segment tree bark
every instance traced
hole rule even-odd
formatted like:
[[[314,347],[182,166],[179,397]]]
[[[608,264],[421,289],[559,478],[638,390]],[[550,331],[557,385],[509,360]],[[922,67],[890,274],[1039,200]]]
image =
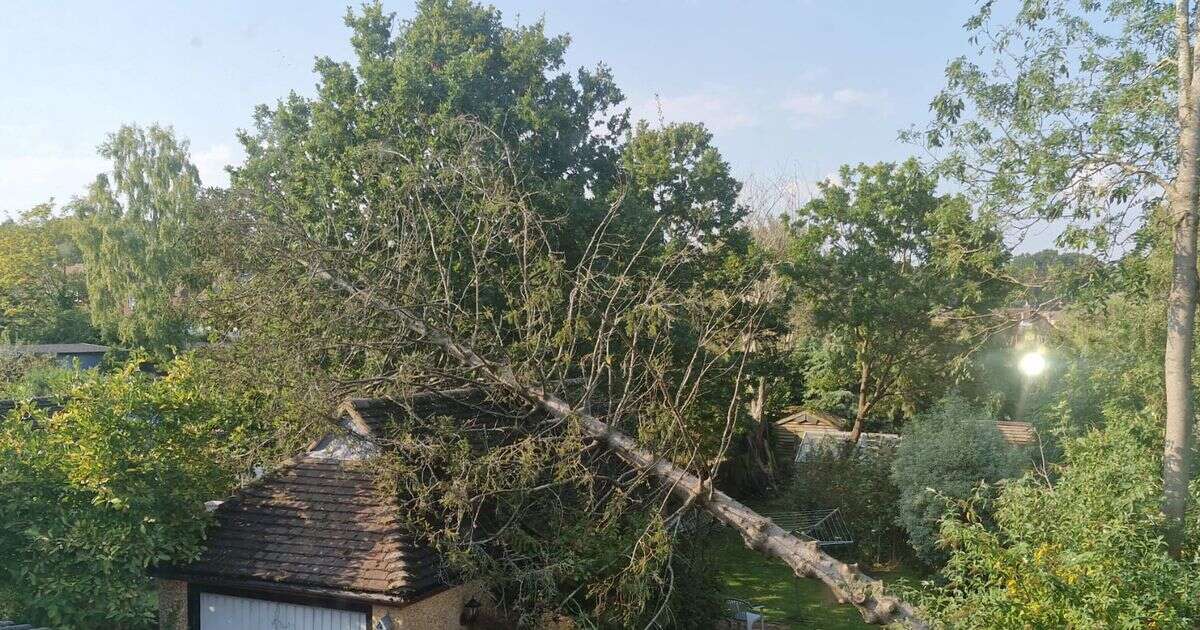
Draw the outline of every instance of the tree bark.
[[[1177,174],[1168,197],[1173,234],[1173,267],[1171,285],[1167,303],[1166,341],[1164,355],[1164,370],[1166,405],[1166,424],[1163,459],[1163,512],[1167,519],[1167,542],[1172,555],[1178,555],[1183,541],[1190,475],[1190,441],[1194,423],[1191,368],[1194,339],[1194,327],[1197,293],[1197,159],[1200,154],[1200,118],[1197,114],[1193,88],[1195,82],[1188,0],[1176,0],[1177,65],[1179,100],[1177,112],[1180,128]]]
[[[863,359],[859,384],[859,391],[857,409],[850,436],[850,449],[855,448],[861,435],[864,421],[869,407],[868,396],[867,390],[869,381],[870,372],[868,363]]]
[[[364,301],[367,306],[390,314],[425,342],[438,346],[444,353],[468,369],[484,375],[488,380],[525,398],[557,418],[576,422],[588,433],[632,466],[651,473],[682,499],[696,503],[723,523],[737,530],[749,548],[782,560],[799,576],[816,578],[828,586],[840,602],[853,604],[868,623],[882,624],[901,623],[920,630],[928,627],[911,604],[885,592],[882,581],[870,578],[853,564],[844,563],[823,552],[815,542],[802,540],[690,473],[644,448],[633,439],[590,414],[574,408],[567,402],[541,387],[523,383],[507,365],[490,363],[466,346],[404,307],[390,304],[321,269],[306,265],[317,278],[330,283],[339,290]]]
[[[748,447],[751,463],[757,469],[755,477],[761,477],[764,487],[773,487],[776,480],[776,470],[773,451],[770,442],[769,424],[765,418],[766,388],[766,377],[758,377],[755,395],[749,406],[751,419],[755,422],[755,429],[747,435]]]

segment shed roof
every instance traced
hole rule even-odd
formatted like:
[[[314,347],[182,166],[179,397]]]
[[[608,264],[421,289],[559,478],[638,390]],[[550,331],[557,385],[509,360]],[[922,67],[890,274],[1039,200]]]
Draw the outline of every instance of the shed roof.
[[[306,453],[281,469],[244,488],[215,510],[216,521],[200,559],[188,565],[164,572],[170,575],[225,584],[272,585],[290,590],[396,604],[417,598],[444,585],[440,560],[433,550],[402,533],[398,504],[377,492],[368,462]]]
[[[814,431],[828,430],[839,431],[848,429],[851,423],[833,414],[823,411],[808,409],[801,409],[778,420],[776,424],[782,428],[792,431]]]
[[[1030,445],[1036,442],[1037,438],[1036,430],[1033,425],[1027,422],[1011,421],[997,421],[996,424],[1000,432],[1003,439],[1009,444],[1021,446]]]
[[[311,445],[310,450],[243,488],[215,509],[216,524],[210,531],[205,550],[197,561],[183,566],[155,568],[152,574],[196,582],[340,597],[367,602],[401,604],[416,600],[448,584],[441,558],[430,547],[406,534],[398,501],[378,491],[370,460],[380,449],[374,438],[386,435],[388,422],[404,413],[419,416],[447,415],[472,420],[489,414],[484,395],[475,389],[423,394],[401,399],[381,398],[349,400],[338,409],[346,432],[331,434]]]

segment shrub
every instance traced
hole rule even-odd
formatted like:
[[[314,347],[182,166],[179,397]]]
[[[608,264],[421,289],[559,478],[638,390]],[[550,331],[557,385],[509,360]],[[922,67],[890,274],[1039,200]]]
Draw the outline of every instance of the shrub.
[[[53,359],[44,356],[25,354],[16,354],[0,345],[0,399],[19,399],[42,396],[47,394],[57,387],[64,387],[75,375],[76,370],[61,367]]]
[[[253,408],[239,399],[221,396],[202,386],[191,362],[180,360],[171,364],[171,375],[157,380],[138,371],[135,362],[108,376],[91,371],[55,393],[66,406],[55,415],[26,404],[0,418],[0,529],[0,617],[13,616],[58,628],[149,628],[155,616],[155,603],[146,569],[154,562],[191,559],[199,552],[206,521],[203,501],[228,494],[240,463],[231,454],[253,440],[248,419],[254,417]]]
[[[1171,559],[1162,538],[1161,493],[1161,461],[1157,454],[1163,433],[1150,414],[1124,414],[1104,428],[1067,442],[1065,463],[1055,467],[1055,475],[1029,474],[1002,487],[993,505],[994,526],[989,526],[978,516],[978,499],[965,501],[963,515],[943,521],[940,540],[951,552],[942,573],[944,582],[914,594],[917,601],[941,626],[959,628],[1193,628],[1200,612],[1200,582],[1195,554],[1184,560]],[[1197,531],[1189,537],[1194,545]]]
[[[791,490],[791,503],[800,509],[838,508],[854,539],[853,553],[863,562],[874,565],[893,564],[912,554],[903,531],[897,526],[898,492],[889,476],[894,455],[892,447],[882,447],[846,457],[838,449],[821,451],[805,461],[794,464],[795,478]]]
[[[909,540],[920,559],[933,566],[945,560],[945,553],[937,548],[938,527],[952,500],[970,498],[979,484],[994,482],[1019,475],[1024,454],[1006,444],[989,414],[983,409],[969,404],[957,396],[949,396],[929,411],[916,417],[906,430],[898,448],[890,477],[898,490],[898,523],[908,534]]]

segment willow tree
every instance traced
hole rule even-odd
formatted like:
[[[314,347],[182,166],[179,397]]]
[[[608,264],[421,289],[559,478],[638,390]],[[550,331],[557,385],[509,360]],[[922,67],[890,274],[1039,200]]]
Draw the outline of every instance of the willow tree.
[[[1179,550],[1191,471],[1190,444],[1194,423],[1191,370],[1196,300],[1197,157],[1200,141],[1195,54],[1198,44],[1195,10],[1188,0],[1027,0],[1016,3],[1015,12],[988,1],[966,25],[978,50],[947,65],[947,87],[932,101],[933,121],[925,128],[911,131],[908,138],[926,143],[939,158],[939,171],[952,177],[985,208],[1000,210],[1022,226],[1038,220],[1057,220],[1069,224],[1059,241],[1066,246],[1119,250],[1132,231],[1160,217],[1172,230],[1174,258],[1171,285],[1163,297],[1167,332],[1164,355],[1166,419],[1163,465],[1163,509],[1168,518],[1171,548]]]
[[[189,242],[189,225],[196,213],[201,189],[197,170],[188,157],[188,142],[178,139],[170,128],[153,125],[145,129],[135,126],[123,126],[99,147],[99,155],[112,161],[112,171],[98,175],[84,197],[76,199],[71,205],[79,219],[76,238],[86,273],[89,306],[93,323],[109,341],[128,347],[143,347],[161,356],[185,345],[193,332],[182,307],[196,282],[192,261],[193,243]]]

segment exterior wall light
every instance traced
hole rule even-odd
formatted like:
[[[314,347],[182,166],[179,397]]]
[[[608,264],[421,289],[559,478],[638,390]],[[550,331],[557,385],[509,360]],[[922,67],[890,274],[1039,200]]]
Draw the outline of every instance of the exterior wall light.
[[[481,603],[475,597],[471,597],[464,605],[459,620],[461,624],[469,626],[474,624],[478,619],[480,613]]]

